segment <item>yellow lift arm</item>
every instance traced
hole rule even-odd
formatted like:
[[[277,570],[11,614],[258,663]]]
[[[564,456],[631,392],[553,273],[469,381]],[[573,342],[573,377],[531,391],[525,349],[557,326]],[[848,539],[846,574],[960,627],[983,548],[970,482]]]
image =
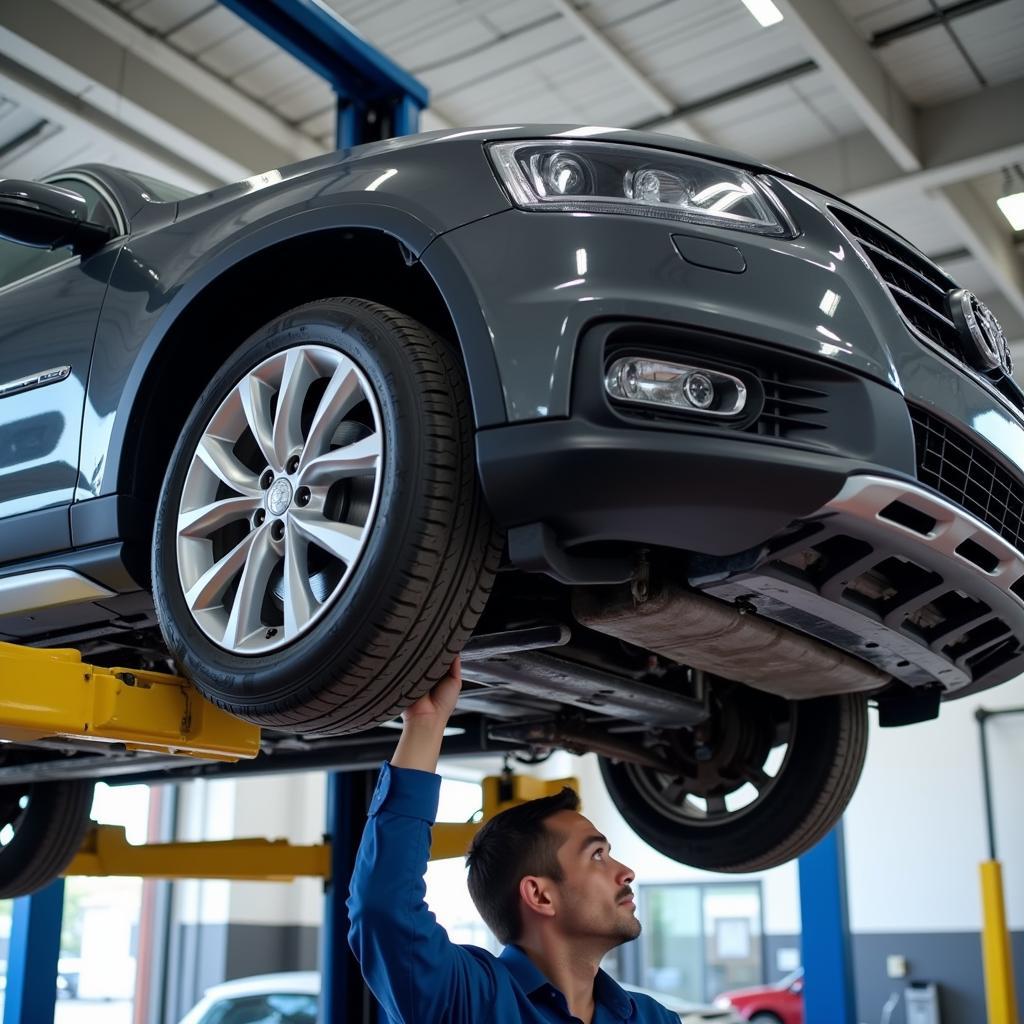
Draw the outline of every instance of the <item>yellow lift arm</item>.
[[[0,738],[25,744],[53,737],[111,743],[122,743],[129,749],[228,761],[254,757],[259,753],[260,729],[240,720],[203,698],[187,680],[173,675],[120,668],[102,668],[82,662],[79,651],[68,649],[38,649],[0,642],[0,676],[3,680],[3,694],[0,703]]]
[[[173,675],[122,668],[103,668],[84,663],[77,649],[40,649],[0,642],[0,678],[4,679],[0,713],[0,739],[26,744],[53,738],[124,744],[127,749],[226,761],[256,757],[260,748],[260,728],[237,719],[204,698],[187,680]],[[132,846],[121,828],[95,825],[65,875],[118,875],[172,879],[290,880],[301,876],[328,877],[330,873],[330,844],[298,846],[284,840],[246,839]],[[518,803],[558,792],[565,784],[578,791],[576,779],[542,780],[506,773],[483,780],[483,814],[479,822],[434,824],[431,859],[444,859],[464,855],[478,828],[494,814]]]
[[[330,844],[294,845],[284,840],[240,839],[222,841],[180,842],[134,846],[128,844],[123,828],[97,825],[87,835],[82,847],[66,871],[66,875],[119,875],[168,879],[189,879],[210,878],[243,881],[289,881],[305,876],[329,878],[331,854]],[[484,822],[506,808],[539,797],[556,793],[565,785],[578,791],[577,779],[541,780],[508,773],[483,779],[483,813],[480,821],[467,823],[439,822],[433,826],[431,859],[438,860],[464,855],[474,835]]]

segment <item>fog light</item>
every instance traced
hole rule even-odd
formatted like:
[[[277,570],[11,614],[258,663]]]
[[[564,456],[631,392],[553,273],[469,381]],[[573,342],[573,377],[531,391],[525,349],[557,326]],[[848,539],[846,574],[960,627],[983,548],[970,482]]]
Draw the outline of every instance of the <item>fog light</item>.
[[[622,357],[615,360],[608,369],[605,380],[607,393],[614,398],[634,403],[665,407],[719,417],[736,416],[742,412],[746,404],[747,389],[743,382],[735,376],[706,368],[641,358]]]
[[[690,373],[685,380],[685,390],[686,398],[696,407],[702,409],[709,409],[714,401],[715,393],[714,384],[705,373]]]

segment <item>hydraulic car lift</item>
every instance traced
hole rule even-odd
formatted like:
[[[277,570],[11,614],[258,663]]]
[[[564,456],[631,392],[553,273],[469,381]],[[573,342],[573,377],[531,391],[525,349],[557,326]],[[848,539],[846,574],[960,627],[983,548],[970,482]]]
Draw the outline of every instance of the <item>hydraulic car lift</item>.
[[[260,729],[233,717],[204,699],[186,679],[159,673],[93,666],[82,662],[78,651],[37,649],[0,643],[0,675],[3,697],[0,707],[0,739],[22,743],[59,739],[102,744],[121,743],[128,749],[223,761],[254,757],[260,751]],[[343,836],[337,834],[338,793],[334,794],[335,823],[322,844],[302,845],[263,838],[129,845],[123,828],[95,824],[64,875],[125,876],[160,879],[220,879],[242,881],[291,881],[300,876],[322,877],[326,882],[328,935],[336,936],[354,852],[365,817],[365,801],[345,800]],[[53,1020],[64,881],[58,881],[34,896],[16,900],[3,1024],[40,1024]],[[431,857],[438,860],[463,855],[480,824],[508,806],[558,791],[566,784],[578,789],[576,779],[539,780],[506,772],[483,781],[482,818],[473,823],[439,823],[434,826]],[[362,1001],[363,993],[351,990],[344,1009],[325,1009],[325,1020],[350,1019],[352,996]],[[325,947],[324,964],[337,964],[336,954]],[[325,1003],[330,1002],[329,987],[325,985]]]

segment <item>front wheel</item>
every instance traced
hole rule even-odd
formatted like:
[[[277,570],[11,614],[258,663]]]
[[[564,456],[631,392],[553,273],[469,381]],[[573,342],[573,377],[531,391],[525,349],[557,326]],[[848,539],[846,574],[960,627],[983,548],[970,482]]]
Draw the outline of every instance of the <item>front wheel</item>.
[[[674,768],[667,771],[601,757],[600,767],[607,789],[619,812],[639,836],[666,856],[694,867],[724,872],[746,872],[774,867],[806,852],[837,823],[857,786],[865,757],[868,733],[866,697],[857,693],[790,702],[739,685],[726,686],[716,697],[716,713],[707,726],[658,737],[660,755]]]
[[[393,717],[440,679],[473,629],[489,590],[501,549],[476,476],[468,384],[457,354],[445,340],[397,311],[355,298],[331,298],[299,307],[273,321],[243,344],[202,394],[173,454],[158,505],[153,554],[154,599],[168,648],[200,690],[221,707],[252,722],[298,733],[325,735],[357,731]]]

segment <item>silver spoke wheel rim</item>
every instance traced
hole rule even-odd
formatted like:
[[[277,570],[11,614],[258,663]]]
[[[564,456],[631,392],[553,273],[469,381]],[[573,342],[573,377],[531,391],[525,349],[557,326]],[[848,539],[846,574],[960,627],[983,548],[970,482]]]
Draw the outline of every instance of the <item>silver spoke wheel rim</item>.
[[[207,423],[188,466],[177,511],[176,540],[179,583],[193,620],[213,643],[235,654],[261,654],[284,647],[309,631],[345,589],[367,545],[376,518],[385,449],[379,404],[364,373],[348,356],[327,346],[305,345],[278,352],[251,370],[234,386]]]

